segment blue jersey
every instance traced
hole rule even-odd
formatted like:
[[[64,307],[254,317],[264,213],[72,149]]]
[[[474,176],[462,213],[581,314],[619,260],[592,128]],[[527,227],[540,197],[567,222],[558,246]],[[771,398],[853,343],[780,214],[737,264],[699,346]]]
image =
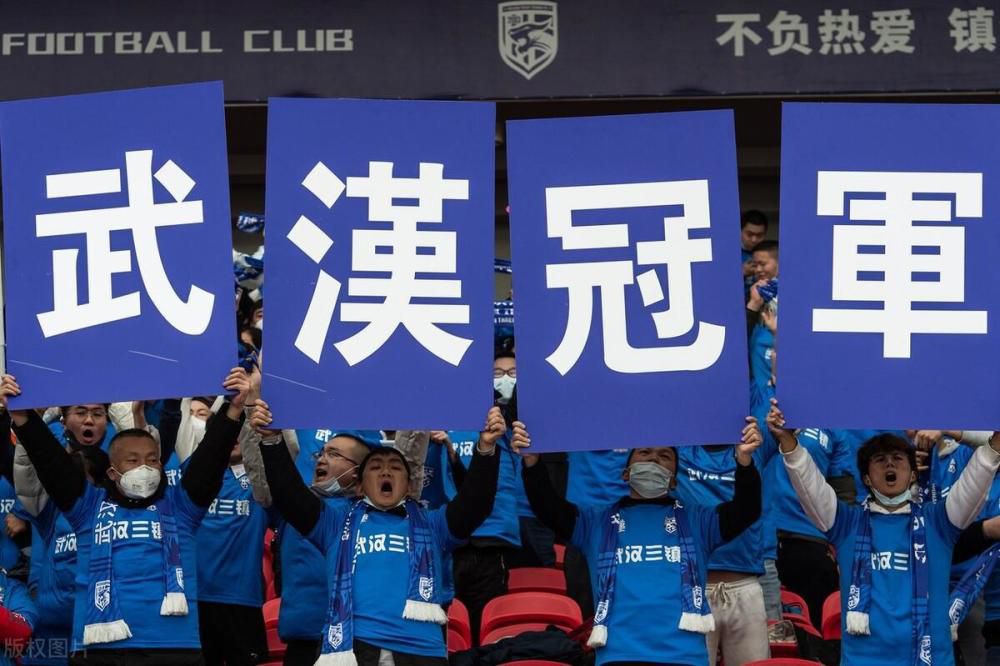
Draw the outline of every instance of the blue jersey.
[[[448,489],[454,487],[448,454],[444,444],[431,440],[428,445],[427,452],[424,464],[424,472],[423,485],[420,500],[428,508],[436,508],[448,502],[450,498]]]
[[[13,540],[7,534],[6,529],[0,529],[0,567],[7,570],[14,568],[20,557],[20,550]],[[13,513],[17,503],[15,490],[6,478],[0,478],[0,526],[4,525],[7,515]]]
[[[473,533],[472,538],[497,539],[515,547],[521,547],[518,504],[518,494],[524,496],[523,481],[521,475],[521,459],[509,448],[509,438],[503,437],[497,444],[497,453],[500,457],[497,489],[491,514]],[[479,432],[465,431],[448,432],[453,445],[467,470],[471,462],[479,436]],[[457,492],[453,480],[446,482],[448,497],[453,498]]]
[[[233,466],[226,471],[219,495],[210,505],[196,535],[200,581],[198,592],[198,601],[257,607],[262,605],[264,595],[262,565],[264,535],[269,523],[268,512],[253,499],[249,476],[241,464]]]
[[[0,606],[22,617],[33,629],[38,623],[38,612],[26,586],[19,581],[8,577],[4,572],[0,571]],[[5,655],[5,650],[0,650],[0,666],[16,666],[14,660]],[[63,658],[61,663],[65,664],[67,660]]]
[[[608,506],[629,495],[630,491],[629,485],[623,478],[623,473],[626,467],[629,454],[629,449],[615,449],[600,451],[575,451],[567,453],[568,465],[568,472],[566,498],[581,509],[597,506]]]
[[[619,528],[616,558],[617,566],[613,597],[607,619],[608,635],[607,645],[596,650],[597,666],[610,662],[652,662],[691,666],[702,666],[708,662],[705,635],[679,629],[682,591],[680,558],[675,539],[667,539],[664,529],[667,507],[653,503],[632,504],[621,509],[624,527]],[[697,554],[697,570],[704,581],[708,557],[721,543],[718,514],[713,510],[686,504],[685,510]],[[593,507],[579,512],[571,542],[584,553],[588,562],[597,563],[600,558],[608,507]],[[590,578],[596,597],[600,588],[598,567],[590,566]],[[655,623],[656,631],[650,631],[651,622]]]
[[[44,666],[66,664],[72,630],[77,551],[76,535],[66,518],[56,508],[52,501],[48,501],[38,516],[32,516],[22,510],[15,510],[16,515],[32,524],[32,551],[28,587],[38,612],[38,620],[34,627],[32,639],[37,648],[27,651],[22,661],[25,666]],[[63,646],[61,659],[58,646]]]
[[[370,509],[360,521],[355,549],[355,566],[353,578],[353,602],[354,636],[358,639],[383,649],[430,657],[446,657],[446,648],[441,626],[434,623],[411,620],[402,617],[408,591],[411,571],[409,544],[409,521],[405,516]],[[309,538],[326,556],[326,570],[329,582],[336,576],[343,524],[352,504],[327,505]],[[424,512],[425,518],[435,543],[430,547],[434,572],[444,570],[443,554],[461,543],[452,536],[447,526],[446,508]]]
[[[277,529],[281,567],[282,599],[279,614],[278,632],[283,641],[296,640],[316,640],[321,636],[325,622],[329,600],[325,568],[325,557],[312,543],[286,522],[279,519]],[[338,504],[349,505],[348,500],[338,497],[328,497],[322,499],[327,506]]]
[[[986,607],[985,612],[985,621],[1000,620],[1000,567],[995,567],[984,589],[984,595]],[[1000,474],[994,477],[988,497],[977,519],[984,520],[1000,516]],[[964,565],[962,572],[967,571],[976,564],[978,558],[971,558],[965,562],[957,565],[953,569]]]
[[[769,384],[772,374],[772,360],[775,342],[774,335],[764,324],[758,324],[752,329],[749,342],[751,377],[753,384]]]
[[[870,600],[870,636],[850,635],[846,629],[846,613],[842,614],[842,664],[878,664],[882,666],[912,666],[913,622],[911,609],[913,565],[911,561],[911,517],[909,513],[890,515],[871,513],[872,566]],[[929,615],[934,664],[953,664],[953,656],[949,616],[949,572],[952,550],[960,532],[948,519],[945,502],[923,504],[927,546],[927,566],[929,581]],[[848,590],[850,586],[858,525],[865,512],[860,506],[851,506],[839,501],[835,522],[825,536],[837,549],[841,590]]]
[[[777,560],[777,537],[773,511],[767,508],[773,506],[777,471],[776,467],[783,464],[779,455],[772,455],[778,451],[778,445],[766,426],[766,417],[770,408],[770,401],[775,395],[774,386],[770,383],[759,385],[751,383],[750,414],[757,419],[763,438],[762,449],[773,453],[760,471],[762,479],[762,545],[762,555],[764,560]]]
[[[931,497],[932,501],[940,501],[947,497],[953,484],[958,480],[974,453],[974,447],[959,445],[944,456],[938,455],[938,449],[934,449],[929,457],[930,469]]]
[[[164,471],[167,481],[170,486],[175,486],[179,484],[183,476],[182,466],[178,461],[178,454],[174,451],[164,466]]]
[[[123,619],[128,623],[132,637],[107,646],[113,649],[144,648],[187,648],[196,649],[200,647],[197,610],[197,574],[195,544],[195,535],[206,509],[195,505],[181,486],[167,486],[166,497],[172,501],[184,575],[184,591],[190,612],[184,616],[161,616],[159,612],[164,595],[162,539],[162,528],[154,506],[136,509],[113,505],[112,553],[115,591]],[[95,539],[107,537],[105,533],[97,534],[106,522],[104,516],[99,523],[97,517],[107,496],[107,490],[86,484],[83,494],[65,515],[77,535],[78,558],[73,629],[73,651],[86,649],[82,642],[87,607],[94,602],[88,598],[90,555]]]
[[[729,446],[714,450],[699,446],[677,448],[677,496],[683,501],[685,506],[698,505],[712,510],[721,503],[730,501],[734,497],[736,462],[733,447]],[[759,519],[737,537],[714,551],[708,563],[708,570],[739,572],[760,576],[764,574],[763,517]],[[765,467],[765,453],[759,448],[753,457],[759,471]]]
[[[775,459],[770,466],[771,477],[766,481],[772,485],[773,489],[764,510],[771,513],[775,528],[780,531],[824,540],[824,535],[817,529],[805,514],[797,495],[791,484],[787,471],[782,461]],[[798,432],[797,437],[799,443],[807,450],[823,477],[837,476],[844,468],[846,453],[830,435],[829,430],[805,429]]]

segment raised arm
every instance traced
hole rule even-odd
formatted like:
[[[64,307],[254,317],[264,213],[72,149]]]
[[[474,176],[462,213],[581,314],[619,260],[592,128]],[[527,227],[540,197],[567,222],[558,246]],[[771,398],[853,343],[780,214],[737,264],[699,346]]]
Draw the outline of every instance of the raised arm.
[[[778,442],[780,451],[791,483],[807,516],[820,531],[825,532],[832,528],[837,514],[837,498],[835,490],[829,485],[807,451],[799,445],[793,432],[785,428],[785,419],[777,404],[777,400],[772,399],[772,406],[767,418],[767,426]]]
[[[526,494],[533,512],[538,519],[555,533],[563,541],[570,541],[574,532],[579,512],[577,506],[558,494],[554,488],[548,473],[543,465],[538,464],[540,459],[538,455],[525,453],[530,444],[530,438],[523,424],[517,421],[514,426],[514,432],[511,444],[513,450],[523,457],[523,479]]]
[[[249,389],[249,381],[244,370],[240,368],[233,368],[223,384],[225,390],[237,392],[218,414],[210,420],[202,443],[191,455],[187,469],[180,483],[194,504],[207,508],[217,497],[221,489],[226,468],[240,432],[243,406]]]
[[[747,417],[747,423],[741,434],[741,442],[736,448],[737,465],[735,474],[734,495],[732,500],[718,505],[717,510],[719,515],[720,533],[724,541],[732,540],[756,522],[761,513],[761,479],[752,457],[753,453],[764,441],[755,417]]]
[[[995,432],[987,446],[978,447],[959,478],[953,485],[945,500],[947,514],[951,523],[960,529],[964,529],[975,520],[985,502],[995,475],[1000,464],[1000,454],[997,450],[1000,446],[1000,439]]]
[[[455,498],[449,502],[445,510],[445,515],[450,533],[458,539],[467,539],[486,519],[492,511],[497,488],[500,457],[497,451],[497,441],[506,433],[506,425],[499,408],[493,407],[488,414],[485,428],[480,434],[466,478],[461,485]]]
[[[86,483],[83,471],[74,465],[69,455],[48,428],[40,416],[32,410],[13,410],[11,416],[14,432],[25,449],[42,485],[56,505],[61,511],[68,512],[85,491]],[[6,409],[8,397],[22,394],[14,376],[4,375],[0,383],[0,400]]]
[[[322,501],[308,489],[298,472],[279,431],[269,430],[272,416],[266,403],[259,399],[251,415],[251,424],[262,436],[260,450],[265,470],[267,482],[274,506],[286,521],[302,535],[308,535],[314,530],[324,509]]]

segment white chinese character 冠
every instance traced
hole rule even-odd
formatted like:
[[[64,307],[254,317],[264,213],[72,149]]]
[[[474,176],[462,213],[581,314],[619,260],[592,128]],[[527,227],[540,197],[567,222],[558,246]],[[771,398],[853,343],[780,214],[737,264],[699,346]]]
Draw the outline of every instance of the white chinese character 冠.
[[[953,9],[949,16],[949,22],[951,26],[950,35],[954,40],[954,49],[956,53],[965,50],[975,52],[982,48],[993,53],[996,47],[996,39],[993,26],[994,10],[980,7],[970,10]]]
[[[818,33],[821,45],[819,51],[823,55],[832,54],[836,55],[845,54],[861,54],[865,52],[863,41],[866,34],[860,30],[859,16],[850,13],[847,9],[842,9],[839,14],[835,14],[828,8],[818,18]]]
[[[341,302],[340,321],[368,324],[353,336],[333,344],[351,367],[377,352],[401,325],[429,352],[457,367],[472,341],[442,330],[440,324],[469,324],[469,305],[458,303],[413,303],[413,299],[460,299],[462,280],[417,278],[417,274],[455,274],[457,270],[457,232],[420,229],[417,224],[442,224],[444,200],[469,200],[469,180],[443,178],[444,164],[420,162],[418,178],[393,177],[394,163],[371,161],[366,177],[348,177],[346,185],[320,161],[302,183],[330,209],[344,190],[347,196],[368,199],[368,221],[392,225],[387,229],[355,229],[352,235],[351,272],[388,273],[389,277],[350,277],[347,288],[348,296],[382,299],[376,302]],[[307,312],[294,345],[315,362],[319,362],[342,284],[321,269]],[[330,237],[303,214],[290,231],[287,238],[318,264],[334,244]],[[395,203],[400,200],[416,200],[416,204]]]
[[[604,362],[609,369],[624,373],[640,373],[702,370],[714,364],[722,353],[726,327],[694,320],[692,264],[712,260],[711,238],[690,238],[690,230],[710,228],[708,181],[704,180],[546,188],[547,236],[561,239],[562,250],[629,248],[628,224],[572,225],[574,211],[680,205],[684,208],[683,216],[663,218],[663,240],[636,242],[636,265],[652,267],[637,275],[632,260],[547,264],[545,281],[549,289],[567,289],[569,305],[566,330],[558,348],[545,360],[564,376],[579,360],[588,340],[593,316],[595,287],[601,299]],[[626,287],[637,282],[644,306],[648,308],[665,300],[658,268],[666,266],[669,308],[650,314],[660,341],[685,335],[697,327],[697,338],[688,345],[636,348],[628,342],[626,315]]]
[[[908,42],[915,27],[909,8],[899,10],[873,11],[869,29],[878,36],[878,40],[871,47],[872,53],[880,53],[887,54],[895,52],[900,52],[909,54],[914,52],[915,47]]]
[[[731,23],[730,27],[721,35],[715,39],[719,47],[733,41],[734,49],[734,56],[743,57],[745,53],[745,39],[756,45],[762,41],[762,37],[746,24],[760,21],[760,14],[718,14],[716,18],[717,23]]]
[[[204,221],[202,200],[184,201],[196,183],[172,161],[168,161],[152,174],[153,153],[150,149],[125,152],[125,177],[129,203],[125,206],[80,210],[36,215],[35,221],[37,238],[85,234],[87,302],[81,304],[77,280],[79,249],[53,249],[53,310],[36,315],[44,336],[49,337],[141,315],[139,291],[113,297],[112,275],[132,271],[132,256],[129,250],[111,250],[112,231],[131,231],[135,251],[135,258],[143,284],[153,305],[176,330],[189,335],[199,335],[206,330],[212,315],[214,295],[196,286],[191,286],[186,302],[179,298],[166,274],[159,252],[157,233],[159,227],[200,224]],[[49,199],[121,192],[121,169],[111,169],[47,175],[46,194]],[[175,201],[154,204],[153,179],[166,189]]]
[[[844,217],[845,199],[849,200],[849,219],[863,224],[834,224],[833,237],[832,297],[834,301],[882,302],[883,309],[813,309],[812,331],[839,333],[882,333],[884,358],[910,358],[912,334],[987,334],[987,311],[913,309],[913,303],[963,303],[965,298],[965,228],[959,225],[927,224],[934,222],[952,222],[954,218],[981,218],[983,213],[982,173],[906,172],[856,172],[824,171],[818,172],[817,215]],[[852,193],[874,193],[884,195],[881,199],[851,198]],[[914,280],[914,274],[937,275],[934,281]],[[861,274],[875,275],[874,279],[862,279]],[[953,198],[928,199],[928,195]]]
[[[808,46],[809,40],[808,25],[803,23],[800,15],[789,13],[781,9],[767,27],[772,33],[774,47],[767,49],[770,55],[778,55],[794,50],[802,54],[808,55],[813,50]]]

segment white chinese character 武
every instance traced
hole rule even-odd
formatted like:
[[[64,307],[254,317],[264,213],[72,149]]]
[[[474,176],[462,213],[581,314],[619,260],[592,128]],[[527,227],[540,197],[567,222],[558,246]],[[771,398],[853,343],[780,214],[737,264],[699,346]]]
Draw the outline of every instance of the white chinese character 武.
[[[459,299],[462,293],[462,280],[417,278],[417,274],[455,274],[457,270],[457,232],[421,229],[418,224],[442,224],[444,200],[469,200],[469,180],[443,178],[444,164],[420,162],[418,178],[393,177],[394,163],[371,161],[366,177],[348,177],[346,185],[320,161],[303,180],[303,185],[330,209],[341,195],[368,199],[368,221],[392,225],[387,229],[355,229],[352,235],[351,272],[388,273],[389,277],[350,277],[347,288],[348,296],[382,299],[376,302],[342,302],[340,308],[340,321],[367,324],[358,333],[333,345],[350,365],[356,365],[378,351],[401,325],[416,341],[437,357],[457,367],[472,341],[440,329],[441,324],[469,324],[469,305],[458,303],[412,303],[413,298]],[[319,362],[342,284],[321,269],[311,300],[294,345],[315,362]],[[303,214],[290,231],[287,238],[318,264],[333,245],[333,240]],[[416,200],[416,205],[395,203],[399,200]]]
[[[969,10],[953,9],[949,16],[949,22],[951,26],[950,35],[953,39],[955,52],[966,50],[971,53],[983,49],[992,52],[996,49],[996,39],[993,26],[994,10],[981,7]]]
[[[574,225],[571,217],[575,211],[683,205],[684,215],[663,218],[663,240],[636,242],[636,261],[627,260],[550,264],[546,266],[546,284],[549,289],[567,289],[569,302],[566,331],[556,350],[545,359],[563,376],[573,368],[586,347],[593,317],[595,287],[600,294],[604,363],[609,369],[624,373],[640,373],[702,370],[714,364],[722,353],[726,327],[694,320],[692,264],[712,261],[711,238],[690,238],[691,230],[710,228],[708,180],[678,181],[546,188],[547,236],[561,239],[562,250],[629,248],[628,224]],[[687,345],[639,348],[629,344],[626,315],[626,287],[638,283],[643,305],[648,308],[662,302],[665,296],[657,268],[665,267],[669,307],[651,314],[657,338],[665,340],[682,336],[697,328],[695,340]],[[651,267],[637,275],[635,265]]]
[[[987,334],[987,311],[913,309],[913,303],[963,303],[965,298],[965,228],[959,225],[927,224],[933,222],[952,222],[954,218],[982,218],[982,173],[906,172],[858,172],[822,171],[818,173],[817,215],[843,217],[846,197],[849,201],[849,219],[862,224],[834,224],[833,237],[832,297],[834,301],[882,302],[883,309],[813,309],[812,326],[813,332],[840,333],[882,333],[884,358],[910,358],[912,334]],[[875,193],[885,195],[882,199],[850,198],[849,193]],[[934,281],[914,280],[914,274],[937,274]],[[914,253],[914,248],[930,248],[935,253]],[[931,194],[955,200],[921,198]],[[860,274],[874,274],[877,279],[863,279]],[[869,252],[869,248],[881,248],[881,252]]]
[[[824,55],[831,54],[837,55],[844,54],[861,54],[865,52],[863,41],[866,34],[860,30],[860,21],[858,16],[850,13],[847,9],[842,9],[839,14],[834,14],[829,8],[818,18],[818,33],[821,46],[819,52]]]
[[[111,237],[113,231],[130,231],[134,242],[135,258],[144,287],[153,305],[176,330],[189,335],[201,335],[209,325],[215,296],[197,286],[190,286],[187,302],[180,299],[166,274],[159,252],[157,233],[159,227],[198,224],[204,222],[202,200],[184,201],[196,183],[172,161],[167,161],[153,174],[152,169],[153,154],[150,149],[125,152],[125,175],[128,197],[127,206],[90,209],[36,215],[35,232],[37,237],[55,237],[81,234],[85,236],[87,303],[81,303],[77,280],[79,249],[53,249],[53,310],[36,315],[44,336],[49,337],[141,315],[141,297],[139,291],[113,296],[112,275],[132,271],[132,253],[127,250],[112,250]],[[119,193],[122,187],[120,168],[47,175],[46,196],[50,199]],[[153,188],[155,178],[175,200],[167,203],[154,203]]]
[[[878,36],[878,40],[871,47],[872,53],[880,53],[887,54],[897,52],[911,54],[916,48],[908,42],[916,25],[908,8],[899,10],[873,11],[870,26],[871,31]]]
[[[105,522],[101,523],[96,523],[94,529],[94,543],[97,545],[111,543],[112,539],[112,527],[113,523],[109,522]]]
[[[813,50],[808,46],[809,40],[808,25],[802,22],[801,16],[797,14],[791,14],[781,9],[767,27],[771,31],[774,46],[767,50],[770,55],[779,55],[792,50],[807,55]]]
[[[756,45],[760,44],[762,40],[761,36],[746,24],[760,21],[760,14],[718,14],[716,18],[717,23],[731,23],[730,27],[721,35],[715,39],[719,47],[733,41],[734,49],[734,56],[743,57],[745,53],[745,39]]]
[[[617,564],[623,564],[623,555],[624,549],[621,547],[616,547],[616,554],[615,559]]]
[[[368,541],[365,536],[358,535],[355,545],[355,554],[366,554],[366,545]]]

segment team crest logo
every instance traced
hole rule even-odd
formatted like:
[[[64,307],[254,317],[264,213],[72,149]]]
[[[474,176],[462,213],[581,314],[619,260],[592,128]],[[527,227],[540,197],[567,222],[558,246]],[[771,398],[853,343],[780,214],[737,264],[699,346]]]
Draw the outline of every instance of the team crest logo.
[[[927,562],[925,545],[921,543],[914,542],[913,549],[914,559],[918,562],[922,564]]]
[[[930,665],[932,663],[931,654],[931,641],[930,636],[926,635],[921,638],[919,653],[919,660],[923,663]]]
[[[609,602],[605,600],[598,603],[594,618],[594,624],[602,624],[606,618],[609,606]]]
[[[332,648],[337,649],[343,644],[343,630],[342,623],[328,626],[328,630],[327,639]]]
[[[952,625],[958,625],[961,620],[961,612],[965,605],[964,601],[961,599],[955,599],[952,604],[949,610],[949,618]]]
[[[102,580],[104,581],[99,581],[95,584],[94,601],[95,607],[102,612],[107,608],[110,603],[110,580]]]
[[[549,1],[510,1],[499,3],[498,8],[499,29],[498,42],[500,54],[506,64],[529,80],[553,61],[556,56],[558,48],[557,19],[557,3]]]
[[[848,605],[848,610],[853,610],[857,608],[860,602],[860,591],[859,587],[855,585],[851,585],[849,590]]]
[[[433,591],[434,583],[433,578],[425,577],[420,577],[419,582],[419,593],[422,599],[426,601],[430,601]]]
[[[952,474],[956,473],[957,469],[957,464],[955,460],[954,459],[950,461],[948,468],[948,474]]]
[[[672,534],[676,533],[677,529],[676,518],[672,516],[667,516],[664,521],[664,528],[667,534]]]
[[[250,487],[250,481],[248,475],[243,475],[245,476],[240,477],[239,481],[242,489],[245,490]]]
[[[703,591],[701,585],[697,585],[692,587],[692,592],[693,604],[696,610],[702,610],[703,600]]]
[[[183,570],[179,567],[175,569],[175,577],[178,585],[180,589],[184,590]]]

